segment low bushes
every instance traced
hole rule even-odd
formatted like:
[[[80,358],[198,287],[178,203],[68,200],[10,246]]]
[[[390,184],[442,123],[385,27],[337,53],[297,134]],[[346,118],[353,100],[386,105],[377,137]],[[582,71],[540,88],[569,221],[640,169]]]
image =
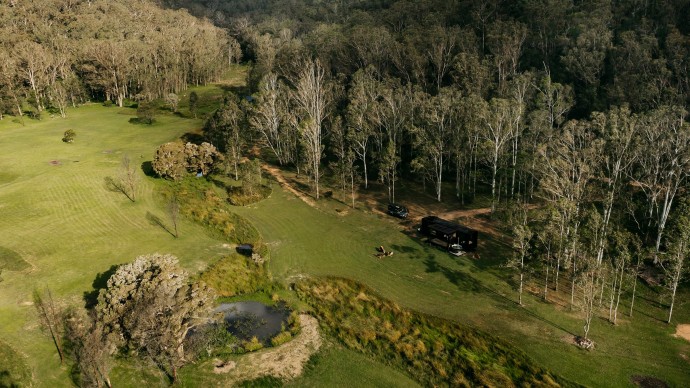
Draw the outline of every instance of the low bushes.
[[[232,205],[237,206],[245,206],[256,203],[260,201],[269,197],[272,192],[271,188],[267,186],[261,185],[251,192],[247,190],[242,187],[229,187],[227,190],[228,196],[228,200]]]
[[[376,357],[385,363],[390,363],[405,369],[421,383],[430,386],[448,385],[457,386],[558,386],[560,382],[548,372],[535,365],[522,353],[494,337],[463,325],[403,309],[394,303],[381,298],[364,286],[350,280],[330,279],[306,280],[297,284],[295,288],[299,297],[313,308],[325,331],[336,337],[348,347]]]
[[[250,258],[244,256],[236,253],[231,254],[231,255],[224,257],[212,264],[200,275],[200,279],[214,289],[219,297],[231,297],[242,294],[253,293],[265,289],[271,282],[264,264],[258,264]]]
[[[171,186],[171,190],[167,193],[168,197],[174,196],[180,205],[180,212],[191,219],[207,227],[217,236],[227,241],[235,243],[246,243],[260,246],[261,240],[258,230],[246,219],[230,211],[227,207],[226,202],[216,191],[212,184],[204,179],[188,177],[178,184]]]

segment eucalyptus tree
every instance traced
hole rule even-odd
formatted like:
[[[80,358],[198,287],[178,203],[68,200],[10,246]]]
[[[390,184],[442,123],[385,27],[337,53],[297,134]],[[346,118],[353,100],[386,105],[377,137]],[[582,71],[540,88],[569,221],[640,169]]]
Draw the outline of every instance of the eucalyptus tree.
[[[666,255],[667,261],[663,267],[666,275],[666,285],[671,294],[667,323],[671,323],[672,316],[675,303],[676,295],[680,282],[687,276],[688,270],[688,261],[690,257],[690,202],[686,197],[681,203],[676,213],[676,218],[670,235],[670,248],[668,254]]]
[[[106,100],[114,99],[118,106],[122,107],[125,99],[128,95],[128,83],[131,74],[134,55],[130,50],[136,45],[131,45],[127,42],[94,39],[86,45],[84,55],[85,55],[81,71],[87,75],[92,88],[97,89],[101,89],[105,96]]]
[[[288,126],[286,122],[289,108],[288,91],[286,87],[275,73],[268,73],[262,80],[259,85],[259,90],[255,97],[255,102],[249,116],[249,123],[254,130],[258,131],[265,142],[276,157],[280,166],[292,161],[293,157],[292,143],[290,139],[291,134]]]
[[[391,56],[391,52],[395,49],[395,40],[387,28],[380,26],[356,25],[349,30],[347,36],[347,41],[352,53],[350,56],[356,69],[364,69],[369,68],[368,72],[372,73],[378,80],[386,73]]]
[[[600,175],[600,183],[602,194],[602,227],[597,243],[597,261],[601,262],[603,258],[609,231],[611,227],[610,223],[614,205],[622,185],[627,182],[623,180],[628,174],[631,166],[635,159],[634,148],[634,141],[638,128],[637,119],[627,107],[614,107],[606,113],[594,113],[592,119],[593,128],[601,135],[603,143],[603,156],[599,167]]]
[[[395,202],[395,190],[398,172],[398,166],[401,162],[400,149],[404,132],[410,127],[412,121],[415,102],[414,93],[409,84],[403,87],[399,79],[388,78],[379,84],[379,96],[375,105],[375,124],[379,131],[377,135],[382,145],[381,157],[379,159],[379,173],[388,190],[388,198],[390,202]]]
[[[495,20],[489,27],[487,38],[488,47],[491,54],[498,82],[498,91],[501,95],[505,93],[507,89],[507,81],[518,73],[523,46],[527,36],[527,27],[522,23],[515,21],[509,21]]]
[[[347,132],[348,141],[352,144],[352,149],[362,162],[363,168],[364,187],[368,189],[368,168],[367,157],[370,151],[370,141],[375,135],[375,112],[379,89],[375,74],[377,70],[373,67],[367,67],[357,71],[353,76],[350,89],[348,92],[348,98],[349,102],[346,110]]]
[[[459,96],[457,90],[449,88],[443,88],[437,96],[421,95],[419,125],[413,128],[413,146],[416,151],[416,157],[412,160],[413,169],[424,174],[425,179],[427,175],[433,181],[437,201],[441,201],[443,173],[446,168],[446,160],[450,152],[450,139],[452,130],[457,123],[457,114],[456,109]]]
[[[535,189],[538,172],[538,150],[542,144],[548,144],[555,132],[564,122],[568,113],[574,105],[574,97],[572,88],[568,85],[564,85],[553,82],[549,70],[543,74],[534,78],[532,87],[535,91],[534,102],[532,110],[528,115],[529,129],[526,140],[528,153],[532,155],[529,169],[530,173],[530,182],[527,188],[527,197],[532,198]]]
[[[53,60],[54,60],[52,52],[44,46],[36,42],[28,41],[15,47],[13,54],[18,60],[18,65],[16,68],[21,78],[29,87],[31,92],[30,99],[39,114],[44,110],[46,95],[49,85],[49,75]]]
[[[476,186],[479,146],[480,146],[482,129],[483,124],[482,119],[486,105],[483,99],[477,95],[471,94],[472,95],[462,97],[458,103],[458,124],[452,127],[451,154],[455,163],[456,181],[455,183],[456,195],[464,205],[465,202],[465,193],[468,187],[472,189],[473,196]]]
[[[426,51],[425,55],[430,63],[434,73],[436,90],[440,91],[443,85],[444,79],[451,69],[455,58],[459,50],[460,43],[460,31],[458,27],[450,27],[448,28],[436,25],[426,30],[424,34]]]
[[[509,81],[508,87],[510,96],[515,103],[515,111],[511,125],[512,129],[511,140],[511,174],[510,197],[514,198],[516,191],[516,177],[519,169],[518,162],[518,156],[522,153],[524,146],[523,134],[526,129],[525,120],[532,93],[532,81],[533,75],[530,73],[522,73],[517,75]],[[518,187],[518,194],[521,189]]]
[[[226,96],[224,103],[212,116],[206,123],[204,127],[204,135],[217,149],[225,155],[227,162],[231,164],[235,180],[239,180],[239,166],[246,143],[246,132],[242,129],[246,119],[244,111],[240,108],[240,104],[235,96],[231,94]]]
[[[496,210],[497,186],[497,178],[500,165],[505,155],[507,145],[511,139],[513,134],[513,124],[517,115],[517,104],[515,100],[494,98],[487,104],[481,108],[482,126],[482,132],[481,136],[484,141],[485,152],[483,157],[491,170],[491,211],[492,213]]]
[[[640,129],[635,151],[637,156],[632,178],[636,184],[646,195],[648,204],[647,215],[649,222],[649,226],[656,225],[655,262],[658,262],[658,256],[666,225],[676,196],[686,182],[690,173],[690,127],[685,121],[686,110],[673,106],[669,107],[665,106],[647,113],[640,117]]]
[[[578,233],[581,220],[581,211],[587,199],[588,189],[594,177],[598,175],[596,163],[601,153],[601,141],[596,138],[591,128],[591,122],[571,120],[565,124],[559,133],[555,135],[550,142],[542,146],[540,150],[540,187],[543,198],[557,211],[558,228],[560,245],[557,252],[558,269],[561,262],[569,266],[572,274],[577,274],[576,262],[579,237]],[[576,276],[572,276],[571,304],[574,301]]]
[[[319,197],[320,165],[323,154],[323,128],[324,122],[329,114],[329,106],[332,100],[332,87],[326,76],[326,72],[318,60],[308,59],[306,64],[295,81],[291,96],[294,103],[298,130],[309,170],[314,181],[315,195],[317,200]]]

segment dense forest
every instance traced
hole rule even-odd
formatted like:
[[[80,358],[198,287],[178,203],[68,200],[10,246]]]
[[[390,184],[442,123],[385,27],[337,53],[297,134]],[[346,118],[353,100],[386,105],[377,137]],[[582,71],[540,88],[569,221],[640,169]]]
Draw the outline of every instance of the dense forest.
[[[9,1],[8,5],[0,5],[0,119],[3,114],[22,115],[26,112],[38,116],[46,109],[64,116],[66,106],[75,106],[89,100],[110,100],[121,107],[125,98],[137,100],[148,100],[184,90],[188,84],[201,84],[218,78],[228,61],[236,61],[237,49],[225,32],[182,11],[166,11],[147,1],[60,0],[56,1]]]
[[[610,319],[615,322],[621,290],[633,288],[643,259],[663,268],[671,295],[675,295],[688,255],[689,222],[690,128],[686,122],[690,91],[690,1],[634,0],[614,1],[593,0],[377,1],[277,1],[159,0],[157,4],[128,0],[65,0],[57,1],[12,1],[0,10],[0,112],[15,115],[55,108],[63,114],[66,106],[88,101],[151,100],[217,79],[227,63],[241,59],[250,65],[247,96],[229,96],[206,125],[207,138],[235,164],[257,139],[278,163],[309,175],[317,200],[324,175],[354,198],[357,190],[367,189],[372,178],[383,183],[392,202],[399,177],[428,186],[440,202],[450,185],[460,204],[472,203],[479,194],[491,197],[491,209],[505,214],[511,228],[517,269],[522,273],[529,265],[541,267],[549,291],[567,281],[573,303],[584,306],[587,331],[596,307],[607,294]]]
[[[161,1],[165,6],[182,7],[227,29],[239,43],[246,61],[252,64],[248,81],[253,103],[230,99],[207,125],[209,138],[236,158],[249,137],[240,130],[248,126],[281,165],[290,165],[310,176],[316,198],[323,175],[353,196],[376,178],[387,187],[390,202],[395,200],[396,181],[402,177],[430,188],[439,202],[451,184],[460,204],[472,202],[479,193],[490,195],[492,212],[499,210],[509,222],[515,253],[511,263],[521,275],[538,267],[545,278],[544,296],[565,281],[572,301],[585,311],[585,338],[594,313],[608,295],[609,319],[615,323],[622,290],[635,294],[635,280],[644,260],[662,269],[669,289],[670,321],[675,293],[686,264],[688,227],[687,189],[690,172],[690,128],[686,122],[690,90],[690,1],[570,1],[566,0],[484,1],[430,1]]]

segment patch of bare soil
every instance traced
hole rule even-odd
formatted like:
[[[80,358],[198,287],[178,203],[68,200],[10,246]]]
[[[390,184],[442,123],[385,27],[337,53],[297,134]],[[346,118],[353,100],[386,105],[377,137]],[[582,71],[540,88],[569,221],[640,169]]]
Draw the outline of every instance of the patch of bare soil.
[[[284,177],[281,172],[278,168],[267,164],[263,164],[262,168],[274,177],[282,187],[289,191],[306,203],[314,208],[315,203],[309,196],[290,185]]]
[[[690,324],[679,324],[676,331],[675,336],[678,337],[682,338],[686,340],[690,341]]]
[[[217,362],[214,367],[214,374],[227,374],[229,379],[236,382],[255,379],[265,376],[273,376],[285,380],[293,379],[301,374],[305,365],[311,356],[318,351],[322,344],[322,340],[318,328],[318,321],[312,316],[305,314],[299,315],[301,332],[292,340],[278,347],[248,354],[235,361]]]
[[[668,388],[668,384],[664,382],[664,381],[654,377],[648,376],[635,375],[630,378],[632,383],[639,387],[646,388]]]

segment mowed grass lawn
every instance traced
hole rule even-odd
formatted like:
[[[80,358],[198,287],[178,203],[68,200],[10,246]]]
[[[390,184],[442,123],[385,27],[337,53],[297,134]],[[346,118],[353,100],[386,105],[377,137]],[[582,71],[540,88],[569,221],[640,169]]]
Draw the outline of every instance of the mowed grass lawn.
[[[301,276],[328,275],[352,278],[372,287],[383,296],[415,310],[465,323],[497,335],[524,351],[539,364],[571,381],[591,386],[630,386],[632,375],[655,376],[675,386],[690,386],[690,343],[672,336],[676,325],[667,325],[659,319],[665,317],[665,307],[657,303],[659,297],[639,284],[634,320],[626,316],[630,305],[627,299],[621,302],[619,325],[613,326],[603,319],[595,319],[590,334],[598,346],[591,352],[580,350],[570,343],[574,335],[582,333],[582,322],[578,311],[571,312],[567,307],[544,303],[536,297],[526,296],[524,308],[518,306],[509,270],[502,266],[509,252],[508,246],[480,233],[480,260],[474,260],[466,256],[457,258],[436,248],[424,245],[414,234],[413,228],[403,226],[395,219],[368,211],[346,210],[347,206],[332,200],[320,200],[317,210],[294,196],[276,187],[271,198],[251,207],[235,208],[237,212],[253,221],[271,248],[270,268],[274,276],[287,284]],[[682,301],[676,311],[675,322],[690,322],[689,304]],[[395,252],[393,256],[381,259],[374,256],[379,245]],[[569,290],[569,282],[565,279],[561,281],[563,288]],[[686,291],[681,299],[688,301]]]
[[[62,366],[50,338],[40,330],[35,309],[31,304],[33,291],[49,287],[55,300],[64,305],[82,306],[84,293],[92,291],[94,279],[114,265],[131,261],[138,255],[159,252],[175,254],[190,274],[196,274],[210,263],[230,251],[222,242],[212,239],[201,226],[182,220],[178,239],[147,220],[147,212],[167,221],[165,207],[156,194],[160,180],[145,176],[141,168],[137,170],[139,181],[134,204],[121,194],[107,190],[104,180],[107,176],[116,177],[121,169],[122,156],[128,155],[136,167],[151,160],[158,145],[199,129],[203,121],[161,115],[153,126],[129,124],[135,110],[91,105],[69,110],[67,119],[47,118],[42,121],[26,120],[25,127],[9,119],[0,121],[0,260],[7,261],[0,285],[0,386],[15,384],[51,387],[72,386],[67,365]],[[411,386],[415,383],[402,373],[351,351],[333,345],[310,364],[308,371],[297,383],[302,386],[322,386],[344,381],[347,376],[356,375],[358,385],[380,386],[385,385]],[[165,378],[147,363],[134,365],[118,363],[112,374],[115,386],[136,386],[167,385]],[[192,369],[182,373],[182,386],[224,385],[223,377],[206,372],[198,374]],[[76,140],[71,144],[62,143],[61,139],[66,129],[76,130]],[[209,86],[196,89],[210,100],[214,96]]]
[[[119,172],[123,155],[128,155],[136,167],[151,159],[157,146],[201,127],[201,121],[162,115],[153,126],[132,125],[128,121],[135,110],[90,105],[70,110],[68,119],[46,118],[40,122],[27,119],[25,127],[6,119],[0,123],[0,244],[4,251],[17,253],[26,264],[21,271],[3,271],[0,286],[0,339],[22,356],[32,372],[35,383],[44,386],[70,386],[65,368],[59,368],[59,361],[50,341],[38,328],[35,309],[31,304],[33,290],[49,287],[55,299],[78,306],[84,305],[83,294],[92,290],[94,279],[113,265],[131,261],[138,255],[159,252],[175,254],[190,272],[195,273],[210,261],[229,251],[221,243],[208,237],[204,228],[182,221],[178,240],[146,219],[147,211],[166,220],[163,204],[159,203],[156,194],[156,181],[144,175],[141,168],[137,168],[139,181],[134,204],[121,194],[107,190],[103,179],[108,176],[116,177]],[[76,140],[71,144],[62,143],[61,139],[66,129],[76,130]]]

